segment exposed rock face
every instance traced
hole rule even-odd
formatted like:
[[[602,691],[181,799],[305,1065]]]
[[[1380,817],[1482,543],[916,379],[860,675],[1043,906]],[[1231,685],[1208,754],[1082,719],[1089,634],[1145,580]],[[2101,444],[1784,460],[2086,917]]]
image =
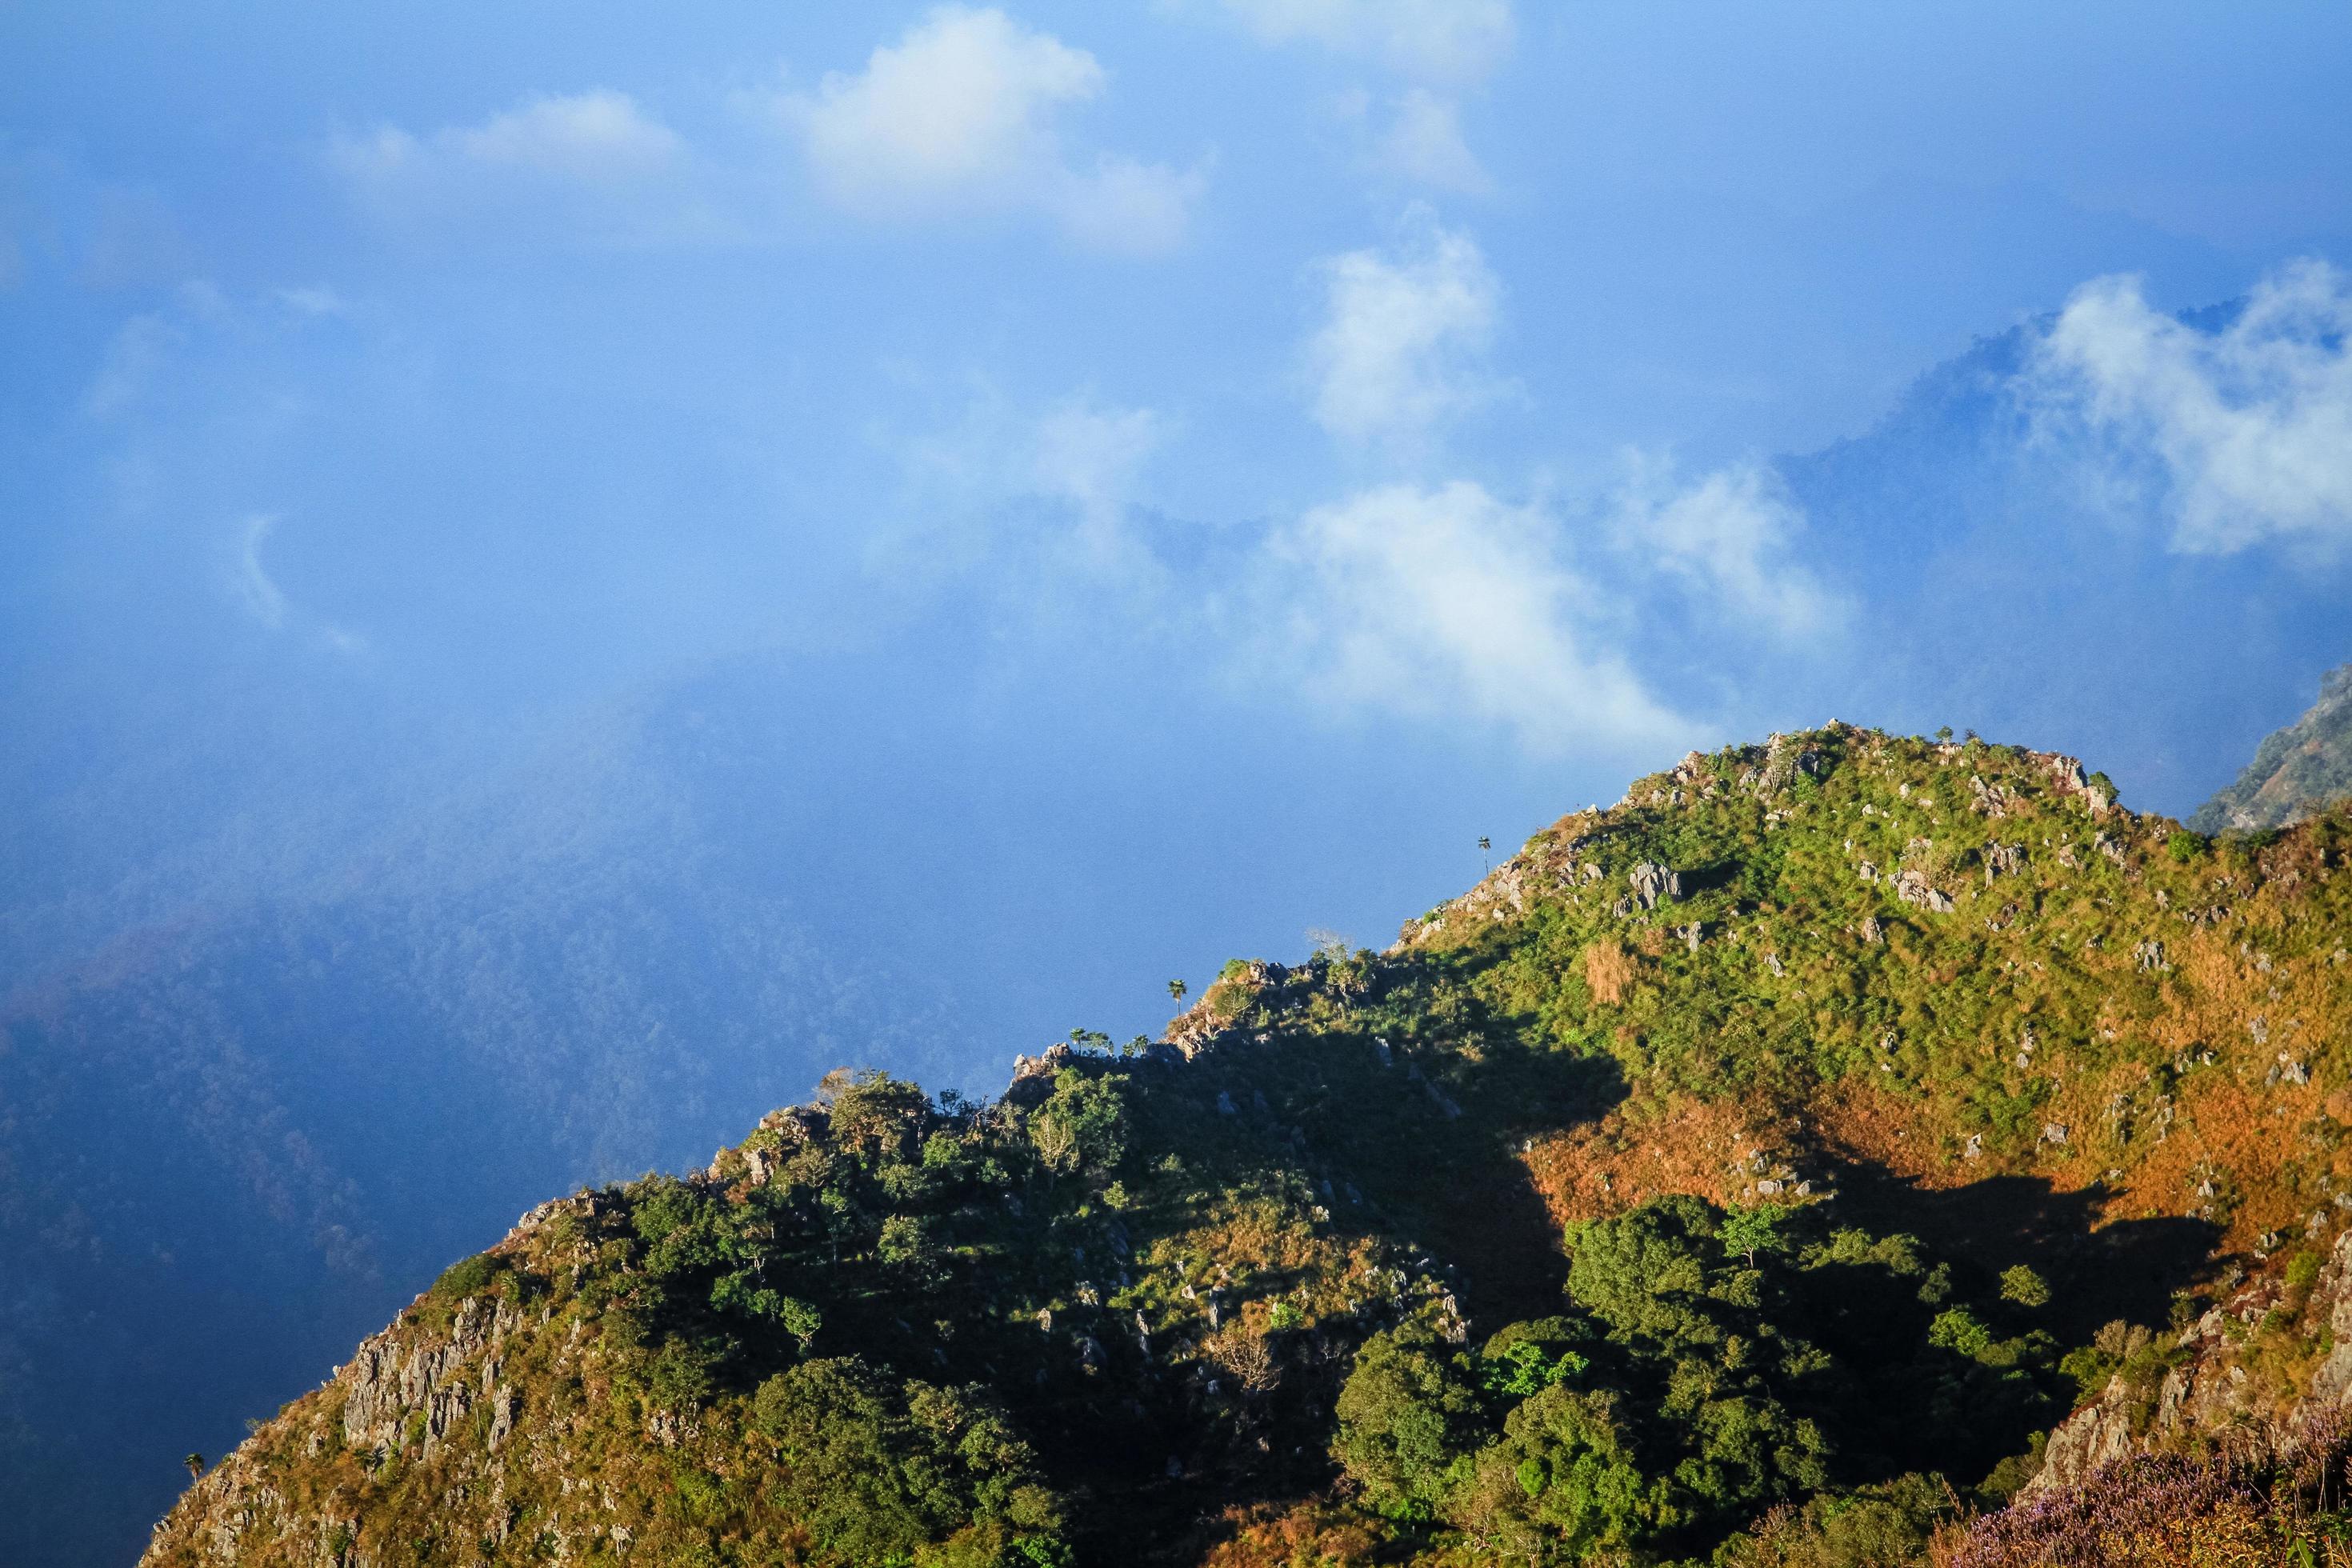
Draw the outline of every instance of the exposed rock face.
[[[2189,826],[2201,833],[2279,827],[2305,818],[2331,801],[2352,793],[2352,663],[2332,669],[2322,679],[2318,701],[2294,723],[2266,737],[2238,780],[2218,793],[2190,817]]]
[[[421,1341],[388,1331],[367,1340],[337,1376],[347,1388],[341,1424],[345,1443],[355,1448],[391,1451],[419,1432],[428,1452],[470,1412],[478,1397],[496,1402],[503,1394],[510,1428],[513,1395],[498,1382],[499,1363],[494,1355],[484,1361],[483,1352],[502,1342],[517,1324],[515,1309],[502,1301],[488,1312],[477,1298],[460,1304],[447,1339]],[[412,1431],[412,1418],[422,1416],[421,1424]]]
[[[1003,1097],[1006,1100],[1018,1105],[1033,1106],[1043,1102],[1053,1091],[1056,1074],[1068,1064],[1074,1053],[1069,1044],[1057,1042],[1050,1046],[1039,1056],[1016,1056],[1013,1076]]]
[[[501,1350],[523,1325],[522,1314],[508,1301],[468,1299],[459,1304],[445,1334],[400,1324],[367,1339],[326,1385],[326,1402],[312,1401],[303,1451],[314,1457],[339,1445],[379,1466],[396,1456],[431,1457],[456,1436],[478,1403],[489,1409],[487,1441],[494,1450],[513,1433],[521,1398],[505,1376]],[[359,1540],[360,1521],[344,1506],[302,1506],[249,1445],[230,1455],[190,1489],[205,1520],[196,1545],[201,1561],[227,1564],[247,1561],[261,1545],[280,1552],[289,1542],[313,1542],[310,1560],[329,1568],[378,1568],[383,1560]],[[520,1229],[528,1229],[572,1200],[561,1200],[526,1215]],[[341,1396],[340,1420],[333,1417],[334,1397]]]
[[[2271,1275],[2259,1278],[2175,1336],[2175,1364],[2135,1380],[2117,1373],[2097,1399],[2075,1412],[2051,1433],[2042,1467],[2025,1492],[2079,1484],[2102,1465],[2137,1453],[2188,1449],[2228,1434],[2263,1434],[2283,1442],[2326,1414],[2352,1408],[2352,1231],[2340,1237],[2305,1297]],[[2279,1321],[2274,1313],[2285,1313],[2305,1341],[2330,1344],[2300,1387],[2282,1390],[2263,1370],[2254,1325]]]
[[[1643,909],[1655,909],[1662,900],[1679,900],[1682,890],[1680,875],[1670,868],[1651,862],[1644,862],[1633,867],[1629,879],[1635,896]]]

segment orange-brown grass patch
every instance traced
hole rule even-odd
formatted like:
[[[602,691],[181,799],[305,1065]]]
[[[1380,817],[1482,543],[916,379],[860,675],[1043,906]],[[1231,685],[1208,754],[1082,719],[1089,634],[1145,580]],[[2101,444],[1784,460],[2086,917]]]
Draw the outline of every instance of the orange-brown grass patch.
[[[1622,1004],[1639,974],[1639,961],[1620,942],[1613,939],[1595,942],[1583,950],[1582,963],[1587,985],[1596,1002],[1610,1005]]]
[[[1838,1159],[1874,1165],[1927,1188],[1956,1186],[1976,1179],[1979,1174],[1944,1157],[1940,1140],[1919,1102],[1898,1096],[1856,1077],[1832,1083],[1810,1100],[1807,1117],[1822,1149]]]
[[[1228,1532],[1200,1558],[1201,1568],[1341,1568],[1345,1565],[1402,1563],[1411,1561],[1410,1549],[1383,1540],[1386,1532],[1362,1516],[1321,1498],[1281,1503],[1265,1503],[1227,1508],[1213,1528]]]
[[[1755,1148],[1776,1149],[1787,1143],[1777,1123],[1739,1100],[1698,1099],[1676,1094],[1661,1102],[1637,1102],[1617,1108],[1597,1121],[1538,1139],[1520,1156],[1555,1223],[1560,1226],[1622,1213],[1651,1198],[1677,1193],[1725,1203],[1742,1183],[1730,1170],[1734,1161]]]
[[[2167,1013],[2152,1032],[2170,1051],[2214,1053],[2214,1063],[2193,1070],[2177,1090],[2179,1114],[2168,1138],[2129,1163],[2123,1181],[2126,1200],[2110,1210],[2116,1215],[2182,1212],[2196,1203],[2191,1194],[2201,1171],[2227,1173],[2242,1196],[2223,1244],[2242,1248],[2266,1229],[2296,1228],[2312,1201],[2291,1191],[2289,1165],[2328,1163],[2324,1152],[2307,1142],[2303,1131],[2323,1112],[2329,1074],[2342,1069],[2325,1055],[2347,1026],[2339,1000],[2315,963],[2277,964],[2265,973],[2240,945],[2262,952],[2267,932],[2249,921],[2176,942],[2172,956],[2179,983],[2167,986]],[[2273,1075],[2282,1055],[2305,1064],[2310,1081],[2298,1086]],[[2249,1025],[2258,1016],[2265,1020],[2269,1039],[2255,1042]]]

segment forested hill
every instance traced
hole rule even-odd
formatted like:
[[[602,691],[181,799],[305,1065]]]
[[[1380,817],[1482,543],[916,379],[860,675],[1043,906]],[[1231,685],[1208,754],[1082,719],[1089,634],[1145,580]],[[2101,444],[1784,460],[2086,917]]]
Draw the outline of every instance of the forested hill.
[[[2328,804],[2352,795],[2352,664],[2333,669],[2323,678],[2318,701],[2295,722],[2267,736],[2240,777],[2198,810],[2190,824],[2201,831],[2252,830],[2281,826],[2311,815]]]
[[[2214,840],[2125,808],[2073,759],[1979,742],[1904,738],[1835,725],[1684,761],[1606,809],[1567,816],[1382,952],[1329,951],[1299,966],[1237,962],[1156,1041],[1077,1037],[1023,1064],[1002,1100],[980,1105],[869,1073],[835,1074],[814,1103],[777,1111],[706,1170],[577,1194],[537,1208],[199,1479],[157,1531],[149,1563],[1038,1564],[1706,1561],[1831,1564],[1921,1561],[1938,1530],[1948,1561],[1986,1565],[2053,1560],[2051,1529],[2108,1530],[2104,1498],[2151,1530],[2240,1530],[2264,1552],[2323,1528],[2284,1463],[2136,1460],[2095,1494],[2041,1469],[2044,1434],[2079,1405],[2159,1379],[2194,1352],[2179,1329],[2266,1288],[2276,1398],[2240,1415],[2284,1424],[2331,1362],[2305,1314],[2352,1203],[2351,814]]]

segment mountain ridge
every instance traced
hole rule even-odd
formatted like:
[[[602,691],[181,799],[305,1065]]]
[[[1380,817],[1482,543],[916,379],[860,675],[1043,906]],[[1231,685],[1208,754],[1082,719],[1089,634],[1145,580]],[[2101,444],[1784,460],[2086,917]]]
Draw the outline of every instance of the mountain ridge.
[[[2298,720],[2266,736],[2240,776],[2191,815],[2188,825],[2200,832],[2256,831],[2286,826],[2352,793],[2352,663],[2327,671],[2322,678],[2317,700]]]
[[[2032,1481],[2048,1429],[2122,1374],[2101,1357],[2257,1278],[2293,1278],[2338,1234],[2351,1165],[2344,811],[2266,840],[2212,840],[2126,809],[2074,758],[1980,742],[1905,738],[1835,723],[1684,761],[1537,835],[1466,893],[1409,922],[1387,952],[1326,950],[1303,965],[1236,961],[1155,1041],[1086,1036],[1022,1062],[1002,1100],[979,1104],[871,1074],[835,1074],[816,1103],[778,1110],[703,1171],[583,1192],[537,1208],[492,1251],[464,1262],[194,1485],[158,1528],[148,1563],[604,1560],[765,1563],[1370,1561],[1452,1563],[1484,1541],[1545,1560],[1610,1552],[1658,1562],[1748,1550],[1782,1510],[1875,1510],[1916,1545]],[[1891,1412],[1854,1381],[1860,1369],[1914,1403]]]

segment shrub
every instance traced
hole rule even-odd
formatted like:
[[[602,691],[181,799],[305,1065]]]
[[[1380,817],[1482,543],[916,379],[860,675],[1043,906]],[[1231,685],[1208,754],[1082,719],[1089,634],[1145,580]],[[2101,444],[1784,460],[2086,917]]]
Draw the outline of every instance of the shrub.
[[[490,1286],[507,1268],[506,1260],[487,1252],[464,1258],[446,1268],[431,1287],[430,1295],[442,1301],[452,1303],[479,1293]]]
[[[2037,1308],[2047,1304],[2051,1299],[2050,1289],[2044,1279],[2030,1267],[2021,1264],[2004,1270],[2000,1278],[2000,1295],[2003,1300],[2031,1308]]]

